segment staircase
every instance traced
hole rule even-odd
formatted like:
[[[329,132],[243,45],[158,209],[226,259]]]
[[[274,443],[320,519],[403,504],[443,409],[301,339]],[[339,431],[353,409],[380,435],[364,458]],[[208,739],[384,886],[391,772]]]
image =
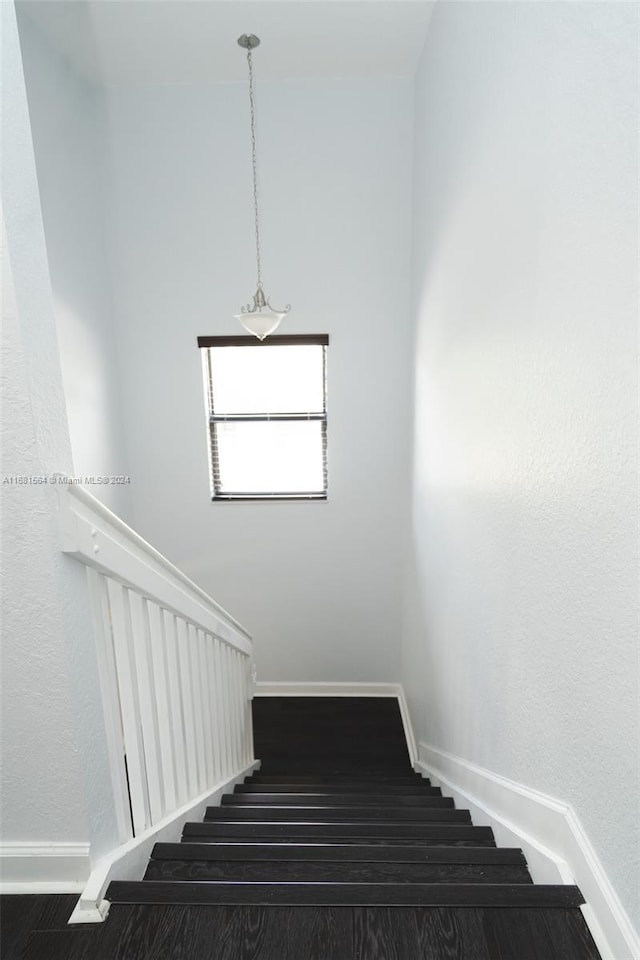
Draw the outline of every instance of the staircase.
[[[197,905],[228,909],[223,918],[230,922],[229,908],[252,908],[256,941],[255,951],[237,955],[264,960],[355,960],[412,960],[457,957],[467,960],[597,960],[599,955],[578,908],[584,901],[575,885],[534,885],[521,850],[497,848],[491,827],[473,825],[468,811],[456,809],[452,800],[410,768],[397,702],[391,699],[265,698],[254,701],[256,755],[263,758],[262,769],[221,799],[221,806],[208,808],[203,823],[185,823],[181,843],[157,843],[142,881],[111,883],[106,896],[114,904]]]

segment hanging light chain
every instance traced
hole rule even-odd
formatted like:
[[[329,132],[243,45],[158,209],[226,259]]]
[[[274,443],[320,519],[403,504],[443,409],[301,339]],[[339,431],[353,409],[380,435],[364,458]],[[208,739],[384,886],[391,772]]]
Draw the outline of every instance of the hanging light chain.
[[[258,197],[257,174],[257,157],[255,123],[255,103],[252,58],[252,50],[250,45],[247,50],[247,57],[249,76],[249,90],[251,137],[252,163],[255,232],[257,272],[257,287],[258,291],[262,291],[260,229],[259,222]]]
[[[284,315],[292,309],[288,303],[282,310],[276,310],[265,295],[262,284],[261,253],[261,246],[257,168],[256,117],[252,53],[254,48],[260,45],[260,39],[253,34],[243,34],[238,39],[238,44],[247,51],[247,59],[249,79],[249,94],[251,137],[251,155],[253,182],[253,192],[257,277],[257,287],[253,302],[241,307],[241,312],[235,316],[248,331],[262,340],[276,329]]]

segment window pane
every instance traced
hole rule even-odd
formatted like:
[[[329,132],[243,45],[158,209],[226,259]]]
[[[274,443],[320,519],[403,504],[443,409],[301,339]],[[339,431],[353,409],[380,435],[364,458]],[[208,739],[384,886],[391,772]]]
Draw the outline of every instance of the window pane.
[[[298,345],[210,348],[214,402],[214,412],[220,415],[227,414],[313,412],[324,412],[323,345]]]
[[[220,493],[304,493],[322,493],[324,489],[322,421],[259,422],[215,423],[220,484]]]

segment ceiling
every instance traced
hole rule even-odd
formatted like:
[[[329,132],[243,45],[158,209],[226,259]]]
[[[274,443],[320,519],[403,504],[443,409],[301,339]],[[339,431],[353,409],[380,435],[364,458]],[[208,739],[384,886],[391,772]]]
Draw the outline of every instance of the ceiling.
[[[235,41],[243,33],[256,33],[262,42],[253,59],[259,79],[403,76],[413,76],[423,46],[433,6],[432,0],[18,0],[19,11],[37,24],[53,46],[71,62],[77,72],[90,81],[105,86],[198,83],[245,80],[247,60]]]

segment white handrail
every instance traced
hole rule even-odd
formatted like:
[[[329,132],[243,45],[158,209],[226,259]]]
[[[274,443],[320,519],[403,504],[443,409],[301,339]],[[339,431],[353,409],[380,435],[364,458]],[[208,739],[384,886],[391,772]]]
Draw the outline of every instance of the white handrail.
[[[194,799],[244,771],[254,761],[250,703],[252,695],[252,639],[246,630],[205,592],[87,491],[76,485],[58,486],[62,550],[87,566],[92,601],[103,703],[121,844],[145,832]]]
[[[250,642],[252,637],[247,630],[208,594],[135,531],[84,488],[75,484],[60,484],[58,488],[63,546],[63,551],[98,569],[105,566],[104,547],[101,543],[99,535],[108,532],[112,538],[115,534],[121,546],[128,546],[133,553],[140,552],[169,578],[173,578],[208,607],[215,611],[219,617]]]

